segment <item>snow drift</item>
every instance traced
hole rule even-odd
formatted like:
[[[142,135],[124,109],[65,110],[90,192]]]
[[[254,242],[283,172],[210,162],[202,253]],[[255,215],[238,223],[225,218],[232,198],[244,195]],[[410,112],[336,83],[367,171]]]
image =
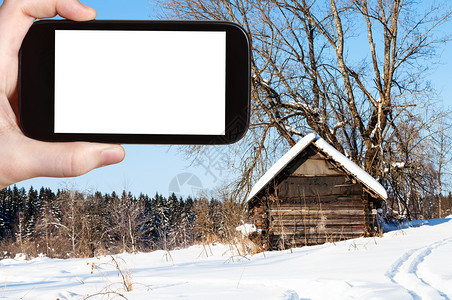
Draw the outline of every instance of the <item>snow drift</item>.
[[[81,299],[100,292],[118,292],[128,299],[171,299],[175,298],[198,299],[322,299],[452,299],[452,258],[452,218],[430,220],[419,227],[401,229],[389,232],[380,238],[361,238],[342,242],[275,252],[262,253],[252,256],[238,256],[233,247],[222,245],[197,246],[169,252],[159,251],[148,253],[116,255],[115,259],[121,262],[121,268],[132,271],[133,292],[124,292],[117,269],[111,262],[111,257],[60,260],[40,257],[27,261],[20,257],[0,261],[0,298],[23,299]],[[101,299],[103,295],[99,295],[93,299]]]

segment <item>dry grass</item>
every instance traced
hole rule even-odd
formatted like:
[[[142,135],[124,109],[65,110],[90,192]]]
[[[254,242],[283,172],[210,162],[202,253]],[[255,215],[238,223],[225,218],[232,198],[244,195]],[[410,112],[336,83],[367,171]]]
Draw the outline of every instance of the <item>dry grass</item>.
[[[86,296],[84,299],[88,299],[96,296],[119,297],[124,299],[128,299],[125,294],[125,293],[133,291],[133,287],[138,283],[133,282],[133,277],[132,272],[128,268],[124,259],[116,257],[110,255],[110,261],[106,263],[91,263],[91,275],[96,271],[103,277],[104,281],[108,283],[102,290],[97,293]],[[120,278],[119,282],[112,282],[108,280],[103,272],[101,267],[105,265],[108,266],[113,266],[117,272],[117,276]],[[148,290],[150,290],[150,286],[146,286]]]

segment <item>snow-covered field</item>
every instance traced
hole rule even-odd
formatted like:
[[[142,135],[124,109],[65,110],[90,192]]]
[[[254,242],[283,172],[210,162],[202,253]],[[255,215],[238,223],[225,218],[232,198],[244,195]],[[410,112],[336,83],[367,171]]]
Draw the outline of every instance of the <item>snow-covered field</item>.
[[[19,299],[80,299],[103,292],[89,299],[122,298],[110,292],[120,293],[128,299],[266,299],[446,299],[452,299],[452,218],[430,221],[424,226],[388,232],[381,238],[362,238],[331,244],[293,249],[294,251],[268,252],[246,257],[234,256],[229,246],[217,245],[208,247],[196,246],[167,253],[160,251],[138,254],[123,254],[114,257],[124,271],[125,265],[132,273],[133,291],[125,292],[116,268],[110,257],[60,260],[41,257],[26,261],[19,258],[0,260],[0,298]]]

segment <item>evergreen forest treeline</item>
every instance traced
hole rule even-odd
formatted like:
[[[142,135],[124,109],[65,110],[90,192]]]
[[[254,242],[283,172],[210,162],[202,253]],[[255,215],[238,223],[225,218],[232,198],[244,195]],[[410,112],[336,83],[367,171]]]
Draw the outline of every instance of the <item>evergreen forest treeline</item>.
[[[28,190],[14,186],[0,190],[0,259],[14,256],[18,253],[23,253],[31,257],[41,254],[55,258],[86,257],[124,252],[163,250],[170,250],[180,247],[187,247],[196,243],[209,243],[217,241],[234,244],[241,235],[234,229],[249,217],[242,205],[225,195],[217,194],[218,199],[202,197],[193,199],[189,197],[183,199],[173,194],[168,197],[157,194],[152,197],[142,194],[137,197],[124,191],[120,194],[84,193],[73,190],[59,190],[55,192],[48,188],[43,187],[37,190],[32,187]],[[426,218],[437,218],[438,206],[438,197],[428,197],[423,200],[422,215]],[[441,196],[443,216],[451,215],[452,193],[447,196]],[[388,217],[398,220],[397,215],[390,217],[391,208]],[[392,207],[390,198],[387,206]]]
[[[0,190],[0,258],[13,257],[17,253],[24,253],[33,257],[42,253],[49,257],[61,258],[76,257],[83,257],[122,252],[150,251],[159,249],[170,250],[179,247],[186,247],[198,242],[210,242],[228,238],[235,233],[235,225],[239,223],[241,208],[229,201],[210,199],[177,198],[174,194],[166,198],[157,193],[153,198],[142,194],[137,197],[124,191],[121,195],[115,193],[105,194],[98,192],[87,194],[71,190],[59,190],[55,193],[51,189],[42,187],[39,191],[32,187],[27,191],[14,186]]]

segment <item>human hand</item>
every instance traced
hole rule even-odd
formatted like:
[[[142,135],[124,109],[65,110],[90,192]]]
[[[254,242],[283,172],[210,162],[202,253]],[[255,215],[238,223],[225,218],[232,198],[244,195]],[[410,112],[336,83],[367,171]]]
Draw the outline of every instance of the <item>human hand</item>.
[[[35,177],[72,177],[84,174],[95,168],[121,162],[125,155],[124,149],[119,145],[102,144],[81,142],[69,143],[50,143],[33,140],[25,136],[20,129],[18,121],[18,97],[17,93],[18,73],[18,55],[23,39],[36,18],[50,18],[57,15],[76,21],[86,21],[96,18],[96,11],[74,0],[5,0],[0,9],[0,189],[23,180]]]

